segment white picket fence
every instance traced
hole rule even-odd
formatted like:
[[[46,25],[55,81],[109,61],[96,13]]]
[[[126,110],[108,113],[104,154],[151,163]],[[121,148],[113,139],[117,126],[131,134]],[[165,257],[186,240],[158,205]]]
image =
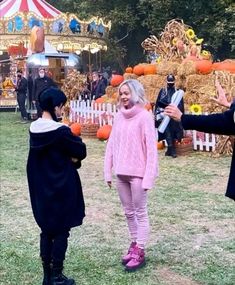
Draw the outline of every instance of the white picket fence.
[[[87,101],[75,100],[70,102],[70,121],[75,122],[84,123],[89,122],[98,124],[102,126],[106,124],[112,125],[114,116],[117,111],[117,106],[110,103],[95,103],[95,101]],[[207,151],[212,151],[215,149],[216,139],[215,135],[206,133],[200,132],[193,130],[192,132],[193,142],[193,146],[194,150]]]
[[[193,146],[194,150],[207,151],[214,151],[215,149],[216,141],[216,137],[214,134],[210,134],[202,132],[199,132],[194,130],[192,131],[193,141]]]
[[[116,105],[114,105],[110,103],[95,103],[95,101],[83,101],[77,100],[75,101],[71,101],[70,104],[70,121],[75,122],[83,123],[88,122],[99,124],[101,126],[105,125],[106,124],[112,125],[114,116],[116,114],[117,110]]]

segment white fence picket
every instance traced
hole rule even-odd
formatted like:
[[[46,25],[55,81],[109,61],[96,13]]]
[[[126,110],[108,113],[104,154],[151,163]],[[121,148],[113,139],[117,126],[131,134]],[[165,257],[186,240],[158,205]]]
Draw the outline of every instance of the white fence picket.
[[[112,125],[113,123],[113,118],[117,111],[116,105],[114,105],[110,103],[95,103],[95,101],[88,101],[74,100],[70,102],[70,121],[83,123],[87,121],[91,121],[93,123],[97,123],[101,126],[105,125],[106,124]]]
[[[194,150],[207,151],[214,151],[216,142],[216,137],[214,134],[202,133],[200,131],[200,138],[198,138],[198,132],[194,130],[192,131],[193,137],[193,146]]]

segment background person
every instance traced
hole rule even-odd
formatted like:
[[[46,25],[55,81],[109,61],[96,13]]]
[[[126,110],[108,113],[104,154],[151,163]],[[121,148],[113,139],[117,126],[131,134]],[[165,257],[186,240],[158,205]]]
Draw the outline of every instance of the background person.
[[[163,112],[166,106],[168,106],[171,102],[172,97],[173,95],[177,90],[175,86],[175,79],[174,75],[170,74],[169,74],[166,79],[167,83],[167,87],[161,89],[157,98],[155,106],[155,115],[157,118],[157,120],[155,120],[155,127],[158,128],[163,118],[161,115]],[[175,140],[181,140],[183,136],[183,129],[181,123],[170,120],[170,121],[163,135],[159,133],[159,140],[165,139],[167,143],[167,150],[165,154],[167,156],[172,156],[173,158],[177,157],[176,152],[176,150],[174,144]],[[183,99],[179,102],[179,107],[182,113],[184,113],[184,104]]]
[[[50,87],[57,87],[56,83],[51,78],[47,76],[44,68],[39,68],[38,75],[38,77],[34,80],[34,84],[32,102],[36,104],[37,112],[38,117],[41,117],[42,113],[42,111],[39,104],[39,96],[42,92]]]
[[[68,243],[68,239],[71,228],[81,225],[85,214],[85,208],[81,183],[77,170],[81,166],[81,162],[86,156],[86,146],[79,137],[74,136],[71,132],[70,128],[57,121],[57,117],[61,116],[66,99],[65,95],[61,90],[51,87],[43,92],[39,98],[39,103],[42,110],[42,117],[33,122],[30,127],[30,146],[27,165],[27,173],[30,196],[33,213],[36,221],[41,230],[40,239],[40,254],[43,264],[44,276],[43,281],[43,285],[75,285],[74,279],[69,279],[62,274],[63,266]]]
[[[27,123],[28,121],[28,116],[25,105],[27,96],[27,79],[23,77],[22,71],[18,69],[17,74],[17,82],[15,90],[17,94],[17,101],[21,115],[22,121],[20,122],[24,123]]]
[[[101,80],[100,79],[99,75],[97,71],[95,71],[92,73],[92,77],[91,92],[91,97],[95,99],[95,100],[99,98],[105,94],[105,91],[106,87],[103,81]]]
[[[131,243],[127,253],[122,259],[122,263],[127,271],[133,271],[145,265],[145,248],[149,235],[149,221],[147,207],[147,201],[148,189],[152,188],[156,177],[158,173],[158,160],[154,124],[151,114],[144,108],[145,101],[143,85],[136,80],[131,79],[123,82],[119,87],[119,111],[116,115],[110,137],[107,144],[105,156],[104,171],[105,180],[110,188],[112,184],[112,169],[117,177],[117,189],[126,217],[131,239]]]

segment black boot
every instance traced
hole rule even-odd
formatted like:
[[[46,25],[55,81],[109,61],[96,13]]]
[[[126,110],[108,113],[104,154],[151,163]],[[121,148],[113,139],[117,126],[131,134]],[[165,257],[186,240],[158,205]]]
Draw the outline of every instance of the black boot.
[[[43,276],[43,281],[42,285],[50,285],[51,269],[51,265],[50,263],[42,262],[44,277]]]
[[[168,146],[167,150],[165,154],[165,156],[173,156],[171,157],[176,158],[177,157],[176,150],[174,146]]]
[[[52,268],[51,278],[50,283],[50,285],[76,285],[75,281],[73,279],[67,278],[64,274],[63,276],[62,270],[63,272],[63,267],[59,267],[61,268]]]

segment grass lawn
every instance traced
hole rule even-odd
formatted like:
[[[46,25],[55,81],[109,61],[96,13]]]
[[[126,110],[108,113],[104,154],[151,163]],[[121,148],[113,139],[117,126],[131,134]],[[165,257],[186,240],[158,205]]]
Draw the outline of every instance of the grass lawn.
[[[94,139],[86,139],[88,155],[80,170],[86,204],[86,217],[82,226],[72,230],[69,242],[69,247],[65,264],[65,273],[75,279],[78,285],[195,285],[201,284],[214,285],[235,285],[235,203],[224,196],[231,161],[231,157],[212,158],[208,153],[193,152],[187,157],[182,156],[175,159],[164,156],[164,150],[159,152],[160,166],[160,176],[153,189],[149,193],[149,211],[151,226],[151,236],[146,250],[147,256],[147,263],[146,267],[134,273],[125,273],[120,262],[120,257],[129,244],[128,231],[118,197],[115,189],[109,190],[103,180],[103,162],[105,143]],[[0,284],[21,285],[27,284],[40,285],[42,272],[39,256],[39,230],[33,219],[28,193],[25,169],[28,150],[28,132],[29,124],[16,124],[20,114],[8,113],[0,113],[1,200],[1,228],[0,239],[1,245],[0,268]]]

